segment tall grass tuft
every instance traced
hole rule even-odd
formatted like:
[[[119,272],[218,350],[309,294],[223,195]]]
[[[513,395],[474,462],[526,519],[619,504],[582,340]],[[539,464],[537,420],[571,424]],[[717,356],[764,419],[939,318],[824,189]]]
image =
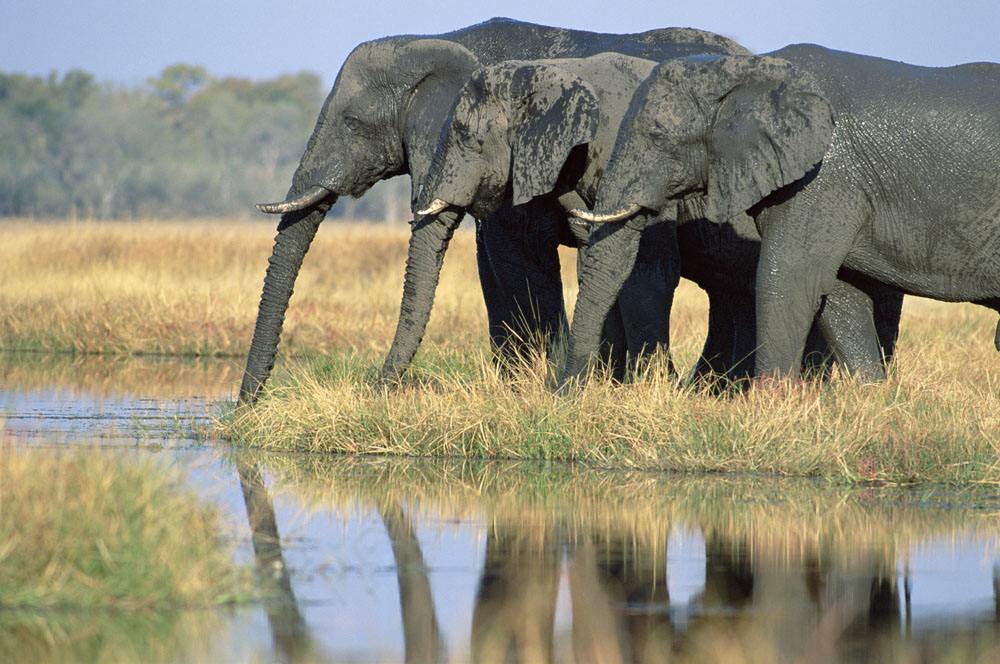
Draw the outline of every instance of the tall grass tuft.
[[[148,461],[115,459],[94,449],[68,450],[28,450],[0,442],[0,610],[75,608],[162,610],[218,604],[245,590],[246,577],[234,567],[231,549],[220,540],[220,518],[217,511],[182,486],[177,473]]]
[[[847,483],[1000,482],[1000,395],[989,372],[980,383],[937,375],[931,365],[902,364],[887,383],[866,386],[840,375],[828,383],[789,381],[720,400],[709,391],[679,387],[661,357],[630,385],[615,384],[596,376],[574,393],[557,397],[545,388],[543,361],[518,368],[510,376],[497,371],[482,354],[465,373],[443,372],[426,368],[455,362],[447,358],[426,361],[403,386],[387,388],[371,382],[366,371],[346,369],[359,364],[356,357],[297,367],[255,407],[239,409],[224,419],[223,430],[240,444],[261,448],[330,453],[552,460],[582,462],[592,466],[700,472],[755,472],[816,477]]]

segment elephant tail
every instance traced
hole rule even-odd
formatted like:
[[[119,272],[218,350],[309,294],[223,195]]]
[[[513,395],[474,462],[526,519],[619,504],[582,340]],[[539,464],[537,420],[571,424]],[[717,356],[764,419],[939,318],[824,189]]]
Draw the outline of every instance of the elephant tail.
[[[998,320],[997,328],[995,334],[994,342],[996,350],[1000,352],[1000,320]]]

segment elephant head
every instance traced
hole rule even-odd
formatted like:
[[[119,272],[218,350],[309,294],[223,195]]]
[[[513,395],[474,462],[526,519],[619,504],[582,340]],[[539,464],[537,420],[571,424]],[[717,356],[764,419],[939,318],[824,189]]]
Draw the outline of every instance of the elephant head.
[[[487,67],[476,72],[460,92],[441,131],[431,167],[414,202],[415,219],[399,320],[394,340],[382,369],[382,380],[393,381],[401,375],[417,350],[428,320],[447,243],[466,209],[480,218],[499,208],[511,186],[515,205],[554,190],[560,174],[574,147],[590,141],[598,123],[597,96],[587,83],[553,66],[515,62]]]
[[[574,148],[587,144],[595,138],[600,117],[597,93],[587,82],[555,65],[533,62],[512,61],[479,69],[461,91],[442,130],[430,172],[415,202],[420,213],[431,213],[449,206],[465,209],[480,218],[498,209],[509,190],[514,205],[523,204],[538,196],[553,193]]]
[[[770,57],[718,57],[667,61],[657,66],[637,90],[619,130],[618,139],[599,191],[596,214],[603,217],[598,221],[619,221],[641,208],[660,211],[672,201],[702,197],[710,217],[721,222],[756,205],[770,193],[805,176],[823,158],[829,146],[834,126],[833,111],[812,80],[786,61]]]
[[[253,337],[240,392],[240,403],[252,403],[273,367],[283,321],[299,268],[322,219],[339,195],[359,196],[379,180],[409,172],[416,188],[429,167],[439,130],[452,100],[479,63],[470,51],[455,42],[433,39],[404,39],[394,38],[365,43],[356,48],[347,59],[321,111],[284,202],[258,205],[261,211],[282,215],[267,272]],[[408,263],[408,280],[412,271],[433,263],[450,234],[445,224],[415,225]]]
[[[594,232],[582,273],[581,290],[573,322],[569,357],[561,380],[566,380],[585,372],[599,336],[600,326],[633,265],[640,235],[647,218],[680,200],[699,205],[707,217],[722,223],[756,205],[773,192],[804,177],[825,157],[835,127],[832,108],[819,92],[815,83],[784,60],[768,57],[718,57],[667,61],[657,66],[637,90],[623,119],[609,164],[599,186],[594,212],[576,211],[578,218],[606,224]]]

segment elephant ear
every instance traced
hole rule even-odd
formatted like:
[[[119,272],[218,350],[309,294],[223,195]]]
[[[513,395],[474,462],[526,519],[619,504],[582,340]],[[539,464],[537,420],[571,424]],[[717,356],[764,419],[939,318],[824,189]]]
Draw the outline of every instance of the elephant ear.
[[[525,64],[516,67],[511,74],[509,91],[510,97],[510,130],[512,187],[514,204],[522,204],[535,197],[553,191],[562,168],[574,147],[591,142],[596,135],[599,121],[598,97],[593,88],[583,80],[556,66],[540,64]]]
[[[410,91],[406,119],[408,156],[412,187],[411,199],[415,201],[419,186],[425,179],[431,164],[445,116],[441,110],[450,108],[459,91],[479,64],[473,53],[458,43],[437,39],[416,39],[400,46],[392,60],[401,64],[401,81]]]
[[[708,135],[708,167],[707,200],[710,216],[721,222],[750,208],[771,193],[802,178],[821,162],[829,147],[835,123],[833,110],[812,79],[786,61],[768,57],[722,58],[705,66],[722,79],[714,117]]]

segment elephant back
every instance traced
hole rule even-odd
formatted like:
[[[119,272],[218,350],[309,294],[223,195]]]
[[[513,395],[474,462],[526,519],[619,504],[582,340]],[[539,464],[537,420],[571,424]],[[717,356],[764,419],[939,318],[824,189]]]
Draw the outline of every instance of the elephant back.
[[[438,36],[437,38],[456,41],[472,51],[482,64],[493,64],[507,60],[524,59],[581,58],[604,52],[613,52],[657,61],[700,54],[731,55],[751,55],[749,51],[734,41],[714,33],[688,28],[671,27],[630,34],[611,34],[559,28],[518,21],[506,18],[494,18],[489,21]]]

